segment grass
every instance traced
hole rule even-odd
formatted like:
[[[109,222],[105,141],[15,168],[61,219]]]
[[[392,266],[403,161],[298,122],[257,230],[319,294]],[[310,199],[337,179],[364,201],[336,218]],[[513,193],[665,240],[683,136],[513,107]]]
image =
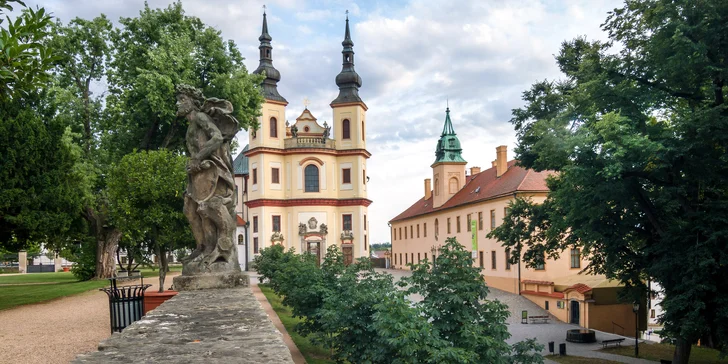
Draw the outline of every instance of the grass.
[[[294,342],[305,358],[308,364],[320,364],[335,363],[329,357],[329,350],[314,344],[307,338],[302,336],[295,332],[294,328],[297,323],[301,322],[301,320],[292,316],[290,308],[282,304],[281,297],[275,294],[269,286],[265,285],[259,285],[260,289],[267,299],[283,324]]]
[[[8,286],[0,286],[0,310],[4,310],[23,305],[48,301],[54,299],[72,295],[107,286],[108,282],[104,280],[97,281],[71,282],[64,282],[53,284],[41,284]],[[29,274],[26,276],[41,275],[45,275],[41,273]],[[47,273],[48,275],[59,274],[71,274],[69,273]],[[2,277],[3,280],[12,277]]]
[[[0,284],[16,284],[39,283],[68,283],[78,281],[70,272],[58,272],[56,273],[31,273],[19,275],[5,276],[0,276]]]
[[[666,344],[640,344],[639,349],[639,357],[643,359],[658,361],[661,359],[672,360],[674,351],[674,345]],[[691,352],[689,363],[702,364],[728,364],[728,358],[719,359],[719,351],[712,349],[693,346]],[[634,346],[623,346],[621,347],[614,347],[601,350],[603,351],[612,354],[634,357]]]
[[[564,356],[553,355],[544,357],[548,359],[558,363],[567,364],[619,364],[620,362],[611,361],[602,359],[592,358],[573,356]]]

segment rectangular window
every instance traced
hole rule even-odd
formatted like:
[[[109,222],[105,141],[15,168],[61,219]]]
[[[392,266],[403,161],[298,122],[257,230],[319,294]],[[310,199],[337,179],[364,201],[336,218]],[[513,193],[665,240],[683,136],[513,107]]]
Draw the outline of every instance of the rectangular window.
[[[405,239],[408,239],[408,234],[407,227],[404,228],[405,235]]]
[[[420,226],[421,225],[417,224],[417,230],[416,228],[417,234],[417,238],[420,238]]]
[[[397,261],[397,256],[398,255],[394,254],[394,263],[395,265],[398,264]]]
[[[427,261],[428,261],[428,257],[426,251],[424,254],[424,260]]]
[[[399,239],[402,240],[402,229],[400,226],[399,231]]]
[[[364,235],[364,250],[367,250],[367,237],[368,236]]]
[[[495,270],[496,268],[496,251],[491,251],[491,269]]]
[[[508,247],[505,251],[505,268],[506,270],[510,270],[511,266],[510,259],[510,250]]]
[[[362,170],[362,182],[365,186],[366,182],[366,171],[364,170]]]
[[[414,238],[413,230],[413,226],[411,224],[410,229],[410,237],[413,238]]]
[[[470,232],[471,230],[471,218],[472,214],[467,214],[467,218],[466,231]]]
[[[259,248],[258,237],[254,237],[253,240],[253,246],[254,254],[258,254],[259,252]]]
[[[279,174],[279,168],[272,168],[271,171],[271,183],[275,184],[279,184],[280,183]]]
[[[480,268],[484,268],[484,253],[485,252],[481,251],[479,253],[479,264]]]
[[[572,247],[570,256],[571,264],[571,268],[580,268],[580,249],[578,248],[573,248]]]
[[[253,232],[256,233],[258,232],[258,218],[259,217],[255,216],[253,218]]]
[[[280,232],[281,230],[281,216],[277,215],[273,215],[272,218],[272,231],[275,232]]]
[[[451,219],[449,218],[447,218],[447,233],[450,234],[451,234]]]
[[[549,301],[545,301],[545,310],[547,310],[548,312],[549,308]]]
[[[651,309],[650,312],[650,318],[654,319],[656,315],[655,309]]]
[[[346,214],[342,216],[343,220],[343,230],[352,230],[352,215],[350,214]]]
[[[418,252],[417,260],[418,264],[421,260],[421,255],[419,254],[422,254]]]
[[[482,212],[478,212],[478,230],[483,230],[483,214]]]
[[[411,253],[410,259],[411,263],[415,264],[413,263],[415,263],[414,258],[414,253]]]
[[[345,184],[351,184],[351,169],[349,168],[345,168],[343,169],[342,170],[342,183]]]
[[[423,235],[426,239],[427,235],[427,227],[426,223],[423,223]]]
[[[367,229],[367,218],[366,214],[364,214],[363,225],[364,230],[366,231]]]
[[[253,180],[253,185],[256,185],[258,180],[257,169],[258,168],[253,168],[252,174]]]
[[[461,231],[460,216],[457,216],[456,219],[456,232],[458,233],[462,232]]]
[[[402,259],[402,253],[399,253],[399,264],[403,264]],[[405,257],[406,259],[406,254]]]
[[[535,270],[545,270],[545,255],[544,257],[544,263],[540,264],[538,264],[535,268]]]
[[[496,214],[495,210],[491,210],[490,212],[491,218],[491,229],[495,229],[496,225]]]

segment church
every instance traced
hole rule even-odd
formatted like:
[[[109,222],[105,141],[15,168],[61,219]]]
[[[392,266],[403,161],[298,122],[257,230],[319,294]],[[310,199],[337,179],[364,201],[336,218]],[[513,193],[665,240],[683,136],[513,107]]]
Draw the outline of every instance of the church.
[[[358,94],[363,81],[355,71],[353,44],[347,15],[342,54],[342,69],[335,79],[340,94],[330,103],[332,110],[332,125],[321,124],[306,106],[292,125],[285,119],[288,100],[276,90],[282,74],[273,66],[272,42],[265,13],[260,38],[260,62],[254,73],[266,75],[262,85],[264,99],[257,129],[248,129],[249,144],[236,160],[236,165],[241,163],[241,177],[236,179],[246,185],[242,189],[245,213],[238,208],[239,223],[245,226],[247,237],[239,236],[249,243],[238,247],[246,250],[246,261],[251,261],[260,250],[275,244],[294,249],[298,252],[311,252],[321,262],[328,247],[335,245],[340,247],[346,264],[351,264],[356,258],[369,256],[367,208],[373,202],[367,198],[367,160],[371,155],[366,148],[367,107]]]

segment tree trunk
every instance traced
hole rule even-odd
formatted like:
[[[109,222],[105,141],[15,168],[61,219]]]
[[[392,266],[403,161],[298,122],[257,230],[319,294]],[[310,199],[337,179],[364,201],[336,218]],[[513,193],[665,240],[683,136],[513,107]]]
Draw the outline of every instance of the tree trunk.
[[[159,270],[159,291],[160,293],[164,292],[164,284],[166,276],[168,269],[168,263],[166,254],[166,250],[161,247],[157,247],[157,251]]]
[[[104,279],[113,277],[115,269],[115,263],[114,254],[118,247],[118,243],[122,233],[118,230],[113,228],[102,228],[102,232],[97,235],[96,276],[94,277]]]
[[[689,359],[692,345],[689,341],[683,338],[678,338],[675,349],[672,364],[688,364]]]

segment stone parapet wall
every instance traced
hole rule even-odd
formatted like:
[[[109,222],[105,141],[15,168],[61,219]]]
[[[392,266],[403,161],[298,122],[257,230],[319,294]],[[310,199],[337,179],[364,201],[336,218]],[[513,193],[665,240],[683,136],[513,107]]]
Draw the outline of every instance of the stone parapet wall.
[[[230,289],[218,289],[181,292],[120,333],[115,334],[99,344],[99,351],[80,355],[72,363],[241,363],[293,363],[290,352],[283,340],[281,333],[274,327],[249,287]]]

